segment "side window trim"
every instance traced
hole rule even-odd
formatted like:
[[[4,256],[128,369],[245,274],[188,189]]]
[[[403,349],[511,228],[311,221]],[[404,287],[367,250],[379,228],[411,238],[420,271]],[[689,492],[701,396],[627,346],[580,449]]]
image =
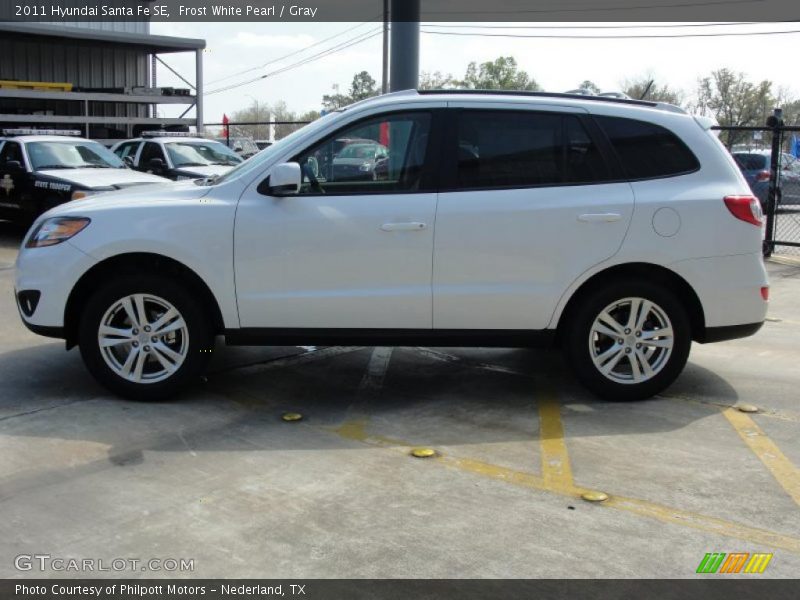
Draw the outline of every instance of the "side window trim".
[[[419,188],[414,190],[393,190],[383,191],[369,190],[362,192],[351,191],[340,193],[330,192],[323,194],[314,192],[301,194],[305,197],[326,196],[389,195],[435,193],[439,191],[441,170],[439,167],[443,148],[442,139],[442,116],[447,110],[442,107],[426,107],[372,114],[348,123],[321,138],[315,140],[307,145],[301,150],[293,154],[290,161],[297,162],[301,156],[307,153],[313,148],[328,140],[341,136],[345,132],[362,123],[382,118],[390,118],[402,115],[423,114],[430,114],[429,138],[425,153],[425,159],[421,170]],[[406,147],[406,153],[411,150]]]

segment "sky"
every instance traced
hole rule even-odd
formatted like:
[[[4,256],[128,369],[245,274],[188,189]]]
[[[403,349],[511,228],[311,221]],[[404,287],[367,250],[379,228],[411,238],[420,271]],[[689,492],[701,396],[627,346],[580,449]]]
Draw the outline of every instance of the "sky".
[[[769,79],[792,96],[800,96],[800,83],[794,75],[800,32],[781,35],[648,39],[532,39],[422,34],[420,50],[420,70],[429,72],[440,71],[462,78],[469,61],[483,62],[510,55],[547,91],[567,91],[589,78],[604,91],[618,91],[625,79],[649,74],[662,83],[694,93],[698,79],[723,66],[743,73],[753,80]],[[208,93],[216,89],[274,71],[379,29],[380,23],[151,23],[152,34],[206,39],[208,47],[204,53],[205,123],[215,123],[238,110],[257,103],[272,103],[281,100],[297,112],[321,108],[321,98],[337,84],[346,91],[355,73],[366,69],[380,84],[382,43],[380,35],[285,72],[228,91]],[[795,30],[796,23],[771,23],[731,25],[662,27],[669,24],[601,23],[482,23],[501,27],[480,29],[422,26],[423,30],[532,35],[672,35]],[[164,60],[193,83],[194,79],[194,56],[190,53],[163,55]],[[158,84],[186,87],[181,81],[162,67],[158,72]],[[628,29],[529,29],[534,26],[560,27],[620,25]],[[296,55],[229,79],[219,80],[298,51]],[[178,107],[162,106],[160,116],[177,116]],[[656,25],[660,27],[629,29],[633,25]],[[504,29],[510,24],[521,29]]]

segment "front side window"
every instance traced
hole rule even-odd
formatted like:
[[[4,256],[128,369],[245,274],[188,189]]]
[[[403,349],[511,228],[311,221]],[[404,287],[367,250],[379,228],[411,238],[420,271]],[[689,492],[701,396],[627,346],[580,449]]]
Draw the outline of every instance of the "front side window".
[[[174,167],[205,166],[213,165],[236,166],[244,160],[227,146],[215,141],[201,142],[187,141],[185,142],[172,142],[164,144]]]
[[[597,116],[595,120],[605,132],[619,158],[627,178],[633,180],[640,180],[667,177],[690,173],[700,168],[698,160],[685,144],[673,133],[661,126],[642,121],[617,117]]]
[[[91,168],[124,168],[124,165],[118,156],[99,143],[88,140],[84,142],[66,141],[51,141],[31,142],[26,145],[33,170],[64,169]]]
[[[460,189],[473,189],[547,186],[602,182],[611,179],[603,156],[577,116],[554,113],[544,113],[513,111],[465,110],[458,114],[456,187]]]
[[[422,174],[428,148],[431,120],[431,115],[425,112],[382,116],[363,121],[341,130],[305,151],[293,159],[301,165],[303,180],[301,194],[340,194],[421,191]]]
[[[0,165],[4,165],[8,162],[13,161],[17,161],[22,165],[24,164],[23,160],[22,151],[19,143],[7,141],[5,143],[0,151]]]
[[[139,160],[139,165],[142,167],[147,167],[149,162],[154,159],[159,159],[165,162],[164,154],[159,144],[155,142],[146,142],[143,147]]]

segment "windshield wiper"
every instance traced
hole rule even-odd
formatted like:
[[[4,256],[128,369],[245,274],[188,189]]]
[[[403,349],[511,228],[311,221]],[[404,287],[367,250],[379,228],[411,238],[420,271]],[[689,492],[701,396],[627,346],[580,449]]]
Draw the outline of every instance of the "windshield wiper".
[[[56,165],[46,165],[38,166],[37,165],[36,170],[41,170],[62,169],[74,169],[79,167],[72,166],[55,164]]]
[[[115,168],[109,165],[89,164],[84,164],[77,168]]]
[[[207,165],[209,164],[205,163],[189,162],[191,163],[183,163],[175,166],[178,167],[176,168],[199,166],[209,166]]]

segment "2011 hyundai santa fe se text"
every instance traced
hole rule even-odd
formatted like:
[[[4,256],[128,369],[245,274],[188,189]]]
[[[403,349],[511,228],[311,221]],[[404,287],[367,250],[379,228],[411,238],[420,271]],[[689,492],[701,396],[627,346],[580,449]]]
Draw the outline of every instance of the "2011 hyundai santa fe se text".
[[[558,345],[581,382],[601,397],[622,400],[644,399],[665,389],[684,369],[692,341],[711,342],[751,335],[761,327],[767,311],[768,284],[761,256],[761,209],[735,163],[711,130],[711,123],[672,106],[646,102],[555,94],[436,92],[405,91],[367,100],[318,119],[220,177],[112,192],[58,206],[38,218],[27,235],[17,260],[16,293],[21,317],[30,330],[78,345],[88,369],[113,392],[136,399],[164,398],[200,377],[218,334],[230,345],[355,344],[523,347],[546,344]],[[381,148],[362,161],[336,158],[351,142]]]

